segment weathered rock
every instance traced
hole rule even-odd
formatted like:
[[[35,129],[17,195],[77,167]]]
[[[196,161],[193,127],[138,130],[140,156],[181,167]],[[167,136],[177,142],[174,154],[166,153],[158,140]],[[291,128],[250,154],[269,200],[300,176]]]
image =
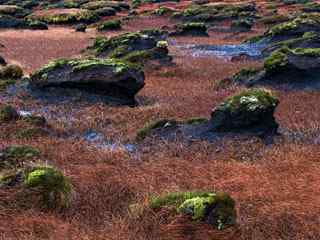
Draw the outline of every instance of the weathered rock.
[[[60,59],[52,62],[40,69],[31,76],[30,84],[34,87],[44,89],[51,87],[74,88],[107,96],[116,99],[125,104],[134,104],[134,97],[137,92],[143,88],[144,84],[144,74],[139,67],[124,61],[112,59]]]
[[[230,97],[217,107],[213,109],[211,116],[211,127],[213,131],[231,132],[252,131],[264,134],[269,132],[272,133],[278,129],[278,125],[274,117],[274,111],[279,103],[278,99],[272,96],[270,92],[263,90],[256,89],[243,92],[237,95]]]

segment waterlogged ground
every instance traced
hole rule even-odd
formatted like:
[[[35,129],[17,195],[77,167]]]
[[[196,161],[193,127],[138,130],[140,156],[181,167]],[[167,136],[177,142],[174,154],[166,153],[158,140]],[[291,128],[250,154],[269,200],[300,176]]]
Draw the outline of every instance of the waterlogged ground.
[[[109,104],[101,97],[73,90],[42,92],[31,90],[26,82],[21,82],[0,93],[0,101],[15,106],[21,115],[38,114],[46,118],[50,127],[46,135],[28,139],[17,138],[13,132],[26,126],[13,122],[0,128],[0,148],[13,144],[27,144],[41,149],[43,161],[59,168],[70,178],[75,190],[73,202],[68,210],[61,212],[46,212],[36,209],[22,209],[14,205],[9,208],[8,191],[0,191],[0,199],[8,204],[0,207],[0,239],[59,239],[163,240],[196,239],[239,240],[298,240],[305,239],[320,240],[319,225],[320,203],[319,172],[320,116],[319,91],[313,88],[307,89],[274,88],[266,85],[281,101],[276,113],[276,119],[280,125],[279,134],[270,140],[250,135],[205,136],[201,134],[204,126],[192,127],[184,126],[177,132],[171,131],[147,138],[143,141],[136,141],[136,131],[151,121],[165,118],[183,121],[195,117],[210,118],[211,110],[227,97],[244,89],[244,86],[231,86],[227,88],[217,88],[219,81],[232,75],[244,67],[261,66],[263,61],[259,58],[263,45],[242,44],[244,40],[263,32],[266,27],[258,25],[249,33],[231,33],[213,27],[209,32],[210,37],[169,37],[169,51],[173,58],[173,64],[159,69],[146,69],[146,85],[137,97],[138,106],[131,107]],[[207,226],[182,224],[175,219],[169,219],[153,213],[142,217],[132,216],[128,206],[137,203],[145,203],[154,195],[173,191],[198,190],[227,191],[236,201],[238,224],[237,228],[217,233]],[[21,65],[27,75],[52,59],[66,57],[77,57],[85,54],[81,51],[92,43],[97,33],[93,27],[85,33],[75,33],[71,27],[51,27],[48,31],[0,30],[1,55],[9,62]],[[125,23],[123,30],[103,33],[106,37],[123,32],[174,24],[165,17],[139,16]],[[183,1],[179,3],[167,3],[171,7],[185,7],[189,2]],[[155,8],[156,4],[149,4],[138,11]],[[279,11],[284,14],[293,8],[280,7]],[[258,2],[264,12],[266,3]]]

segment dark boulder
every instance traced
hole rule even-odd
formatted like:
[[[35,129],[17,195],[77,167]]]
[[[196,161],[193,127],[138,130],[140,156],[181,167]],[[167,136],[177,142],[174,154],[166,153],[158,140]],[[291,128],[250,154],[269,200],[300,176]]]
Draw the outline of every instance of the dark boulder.
[[[109,59],[60,59],[52,62],[42,68],[31,75],[30,83],[32,87],[36,88],[45,89],[50,87],[71,88],[79,89],[112,98],[124,104],[135,104],[134,96],[144,87],[144,74],[138,66],[121,60]]]

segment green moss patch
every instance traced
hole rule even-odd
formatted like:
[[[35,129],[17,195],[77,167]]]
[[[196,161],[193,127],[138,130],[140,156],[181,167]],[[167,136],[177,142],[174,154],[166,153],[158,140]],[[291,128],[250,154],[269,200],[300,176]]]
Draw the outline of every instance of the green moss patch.
[[[36,193],[41,195],[43,204],[47,207],[53,208],[58,207],[65,207],[69,206],[71,199],[72,186],[69,181],[64,175],[63,173],[55,168],[48,166],[39,166],[37,167],[32,167],[31,169],[27,169],[24,173],[24,184],[28,189],[37,190]]]
[[[227,194],[222,192],[212,193],[214,192],[206,192],[197,191],[193,192],[178,192],[170,193],[154,198],[150,202],[150,208],[155,210],[159,210],[162,208],[167,208],[172,209],[173,214],[183,214],[191,217],[192,220],[197,221],[202,221],[206,222],[210,224],[214,227],[220,230],[224,229],[228,226],[235,224],[236,220],[235,203],[233,199]]]

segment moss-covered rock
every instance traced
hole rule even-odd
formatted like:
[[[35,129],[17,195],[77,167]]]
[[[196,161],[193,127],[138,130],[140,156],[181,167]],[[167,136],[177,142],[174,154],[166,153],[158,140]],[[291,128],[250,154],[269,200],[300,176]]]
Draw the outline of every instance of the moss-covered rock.
[[[254,23],[253,19],[249,18],[243,18],[245,19],[241,19],[232,21],[231,26],[231,30],[239,32],[243,32],[250,31]]]
[[[280,50],[274,51],[270,56],[265,59],[264,63],[264,67],[267,73],[269,74],[273,74],[279,72],[283,72],[288,66],[289,61],[288,60],[288,53],[286,49],[282,49]]]
[[[177,11],[175,9],[163,6],[158,7],[160,8],[155,9],[153,13],[156,15],[162,16],[174,14],[173,13]]]
[[[27,22],[27,26],[29,29],[38,30],[48,30],[48,26],[45,22],[37,20],[30,20]]]
[[[127,3],[119,1],[91,1],[84,4],[81,7],[81,8],[91,10],[96,10],[106,8],[112,8],[116,10],[117,11],[126,10],[130,9],[130,7]]]
[[[176,26],[176,31],[175,31],[169,34],[172,36],[209,36],[207,32],[207,28],[205,24],[204,23],[192,22],[188,22],[190,23],[180,24]]]
[[[0,107],[0,124],[1,122],[5,122],[12,121],[18,119],[19,115],[17,111],[12,106],[8,105],[3,105],[1,106]]]
[[[22,167],[25,163],[27,161],[31,161],[35,158],[39,157],[40,153],[41,152],[37,149],[33,147],[25,145],[12,145],[7,147],[0,151],[0,168],[17,168]]]
[[[320,66],[320,48],[299,48],[291,49],[287,47],[283,47],[271,53],[270,56],[265,59],[264,63],[264,67],[266,72],[268,76],[279,74],[283,75],[293,73],[300,73],[308,75],[308,74],[319,73],[318,69]]]
[[[98,25],[97,30],[100,31],[117,30],[121,29],[121,21],[119,20],[107,20],[109,21],[105,21]]]
[[[271,44],[268,45],[262,52],[264,56],[268,56],[273,52],[276,50],[283,48],[295,49],[296,48],[320,48],[320,35],[319,33],[311,32],[305,32],[302,37],[295,38]]]
[[[0,15],[0,28],[16,28],[18,29],[27,28],[28,25],[26,20],[22,19],[20,19],[7,15]]]
[[[30,14],[30,11],[19,6],[15,5],[0,5],[0,15],[7,15],[18,18],[22,18]]]
[[[316,12],[320,12],[320,4],[316,2],[311,2],[306,4],[305,4],[303,8],[303,11],[309,13]]]
[[[64,13],[57,13],[50,15],[43,15],[39,16],[35,15],[31,15],[28,19],[29,20],[38,20],[44,22],[48,24],[66,24],[85,23],[90,24],[99,21],[100,17],[95,13],[91,11],[85,10],[83,10],[78,12]]]
[[[97,37],[94,44],[88,48],[95,52],[99,56],[117,57],[116,58],[122,57],[131,52],[139,50],[139,51],[144,50],[150,49],[156,47],[158,41],[166,39],[167,32],[156,29],[152,29],[150,30],[140,31],[136,32],[132,32],[123,34],[113,37],[107,38],[101,37]]]
[[[250,4],[244,3],[246,4],[217,4],[209,5],[211,4],[205,5],[191,5],[187,8],[181,12],[173,15],[174,18],[178,18],[186,21],[203,22],[220,21],[228,19],[236,19],[244,17],[249,17],[256,18],[256,9],[254,4]]]
[[[279,103],[279,100],[268,91],[260,89],[254,89],[252,90],[245,91],[228,98],[222,103],[213,109],[211,116],[211,126],[213,131],[233,132],[234,131],[256,131],[260,133],[274,132],[278,129],[278,125],[274,117],[275,110]]]
[[[103,7],[105,8],[100,8],[94,11],[95,13],[96,14],[101,17],[109,16],[113,16],[116,15],[117,11],[113,8],[109,7]]]
[[[144,84],[144,74],[139,66],[127,62],[122,60],[112,59],[103,59],[92,58],[88,59],[60,59],[49,63],[31,75],[30,85],[36,88],[40,88],[44,90],[51,87],[70,88],[75,88],[117,99],[117,100],[126,104],[131,104],[135,102],[134,97],[137,92],[143,88]]]
[[[228,194],[221,192],[214,193],[210,192],[174,192],[152,199],[150,203],[150,209],[158,210],[164,207],[166,208],[170,208],[176,213],[180,213],[191,217],[192,220],[197,221],[201,221],[206,222],[210,224],[217,229],[221,230],[236,223],[236,219],[235,202]]]
[[[262,18],[258,20],[258,22],[266,25],[273,25],[278,24],[289,21],[290,19],[291,18],[287,15],[272,14],[271,16],[267,16],[263,17]]]
[[[302,37],[304,33],[312,31],[313,32],[320,32],[320,19],[319,14],[303,14],[289,21],[276,25],[271,28],[264,34],[264,38],[268,38],[269,40],[273,42],[277,42],[295,38],[300,37]]]
[[[241,69],[239,72],[232,76],[232,82],[239,83],[244,83],[250,78],[256,75],[259,71],[258,69],[252,68],[243,68],[245,69]]]
[[[68,207],[71,201],[72,186],[71,185],[69,179],[65,177],[63,173],[55,168],[47,166],[39,166],[37,167],[33,167],[24,171],[24,184],[27,189],[37,190],[33,192],[36,194],[40,194],[42,199],[42,203],[47,207],[51,208],[62,207]]]

